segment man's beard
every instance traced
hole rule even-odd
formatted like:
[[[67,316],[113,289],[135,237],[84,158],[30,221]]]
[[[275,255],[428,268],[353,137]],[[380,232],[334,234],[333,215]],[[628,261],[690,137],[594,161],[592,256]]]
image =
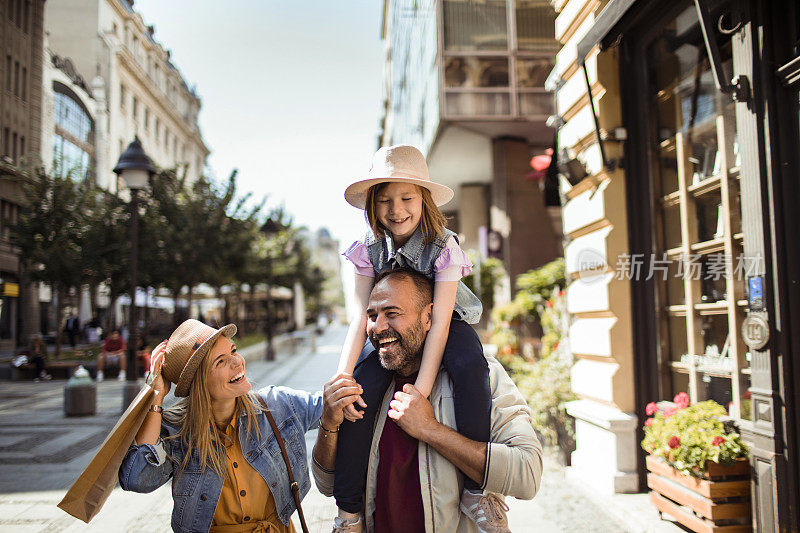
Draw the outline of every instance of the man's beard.
[[[419,362],[426,335],[420,319],[408,328],[404,335],[389,327],[385,332],[370,335],[370,340],[375,348],[378,349],[378,354],[381,365],[388,370],[399,373],[403,376],[404,372]],[[379,340],[392,337],[397,339],[396,343],[381,352]]]

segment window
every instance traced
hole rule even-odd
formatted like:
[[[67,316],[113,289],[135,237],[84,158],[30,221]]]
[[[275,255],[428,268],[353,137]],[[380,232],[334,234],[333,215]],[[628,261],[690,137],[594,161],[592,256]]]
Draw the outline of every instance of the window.
[[[556,15],[548,0],[516,0],[515,14],[517,29],[517,49],[528,51],[537,50],[552,50],[557,44],[554,36]]]
[[[686,8],[644,47],[648,77],[642,95],[649,111],[648,122],[650,126],[648,138],[653,191],[658,195],[654,207],[656,260],[667,269],[655,275],[660,355],[664,370],[661,376],[662,397],[670,397],[680,391],[689,392],[692,402],[712,399],[748,419],[750,402],[743,399],[749,383],[748,350],[740,334],[745,305],[745,279],[763,258],[744,257],[736,113],[734,102],[717,90],[706,54],[694,6],[685,1]],[[732,72],[731,38],[723,35],[720,39],[720,54],[725,72]]]
[[[156,143],[157,143],[159,139],[160,129],[160,125],[158,117],[155,117],[154,131],[155,135],[155,139]]]
[[[134,120],[137,120],[138,102],[137,97],[134,95],[132,98],[132,116]]]
[[[18,28],[22,28],[22,24],[23,0],[17,0],[16,5],[16,24]]]
[[[93,121],[81,102],[68,88],[60,84],[54,84],[55,94],[55,103],[54,110],[56,126],[52,141],[53,145],[53,172],[58,175],[78,180],[86,179],[90,174],[93,149]]]
[[[17,150],[18,136],[16,132],[13,132],[12,137],[12,149],[11,154],[12,158],[16,163],[18,152],[17,154]]]
[[[6,76],[6,90],[11,92],[12,86],[12,59],[10,55],[6,55],[6,71],[5,69]]]
[[[478,3],[472,0],[444,0],[444,39],[446,51],[504,50],[508,50],[507,4],[506,0],[486,0]]]
[[[7,156],[11,156],[10,139],[10,130],[7,126],[3,130],[3,140],[4,146],[3,155]]]
[[[27,70],[24,66],[22,69],[22,78],[21,82],[22,86],[21,93],[21,98],[24,100],[28,99],[27,98]]]
[[[120,84],[120,108],[123,112],[124,113],[126,109],[127,93],[126,89],[124,85]]]
[[[15,61],[14,64],[14,92],[13,90],[15,96],[19,96],[20,80],[20,65],[18,61]]]
[[[150,116],[149,110],[145,105],[144,108],[144,126],[145,130],[149,130]]]
[[[20,136],[20,156],[23,157],[25,156],[25,138],[24,136]]]
[[[31,4],[30,0],[25,0],[24,10],[23,29],[26,33],[30,33],[29,19],[30,21],[30,10]]]

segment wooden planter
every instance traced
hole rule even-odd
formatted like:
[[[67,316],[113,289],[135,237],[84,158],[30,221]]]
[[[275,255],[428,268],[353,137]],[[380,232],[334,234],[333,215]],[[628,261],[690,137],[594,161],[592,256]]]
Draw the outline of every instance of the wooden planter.
[[[688,528],[698,533],[752,533],[750,493],[750,464],[743,459],[728,467],[713,463],[708,463],[708,473],[704,479],[684,475],[659,458],[649,455],[646,459],[648,471],[647,479],[651,501],[661,513],[666,513]]]

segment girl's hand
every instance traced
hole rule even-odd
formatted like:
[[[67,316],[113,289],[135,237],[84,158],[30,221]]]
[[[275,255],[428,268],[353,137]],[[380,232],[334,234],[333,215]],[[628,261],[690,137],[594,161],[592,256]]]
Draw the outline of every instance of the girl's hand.
[[[164,379],[161,373],[161,367],[164,360],[167,341],[165,340],[154,349],[151,356],[151,362],[148,381],[159,394],[154,400],[154,404],[161,405],[164,398],[170,389],[170,383]]]
[[[344,417],[351,422],[354,422],[358,420],[363,418],[363,412],[356,409],[355,405],[356,403],[363,408],[367,408],[367,404],[364,401],[360,395],[358,395],[354,403],[348,404],[344,409]]]

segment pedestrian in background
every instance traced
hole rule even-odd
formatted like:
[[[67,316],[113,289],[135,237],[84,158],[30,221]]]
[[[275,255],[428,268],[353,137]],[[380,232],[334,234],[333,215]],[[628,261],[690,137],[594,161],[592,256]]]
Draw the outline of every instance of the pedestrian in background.
[[[45,362],[47,354],[46,347],[40,334],[36,333],[30,336],[30,340],[27,351],[28,358],[35,368],[36,378],[35,376],[34,381],[47,381],[53,378],[45,371]]]
[[[68,336],[70,345],[74,349],[76,345],[76,339],[80,331],[80,324],[79,319],[75,316],[74,312],[71,311],[68,316],[65,326],[65,330]]]
[[[294,532],[290,517],[310,488],[305,432],[325,421],[340,419],[344,406],[355,401],[360,390],[352,378],[339,376],[327,384],[325,396],[272,385],[253,393],[245,372],[245,362],[231,340],[237,328],[232,323],[217,330],[192,318],[181,324],[168,339],[154,349],[151,364],[152,383],[158,394],[120,468],[119,481],[123,489],[138,492],[151,492],[171,479],[174,504],[171,522],[173,531],[221,533],[251,531],[278,533]],[[175,383],[175,395],[182,399],[173,407],[163,410],[163,398],[171,387]]]

